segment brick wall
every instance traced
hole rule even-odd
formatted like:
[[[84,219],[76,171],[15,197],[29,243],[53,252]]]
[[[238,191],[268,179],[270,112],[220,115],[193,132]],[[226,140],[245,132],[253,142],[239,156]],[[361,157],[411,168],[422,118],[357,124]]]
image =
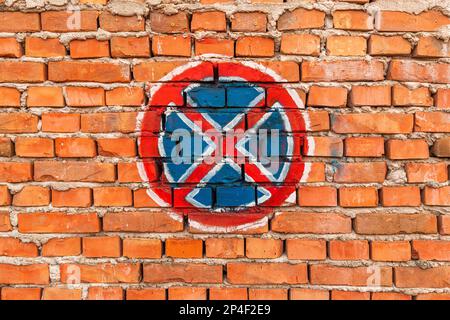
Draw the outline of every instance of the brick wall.
[[[37,1],[26,4],[0,0],[0,293],[1,299],[384,299],[450,299],[450,191],[448,171],[450,152],[450,71],[448,43],[448,2],[431,6],[428,1],[376,1],[214,0],[127,2],[101,0],[60,1]],[[221,63],[247,61],[277,75],[277,80],[254,77],[251,84],[261,83],[266,98],[260,107],[269,109],[270,90],[294,90],[300,99],[298,121],[308,118],[309,125],[291,134],[301,138],[299,156],[289,161],[308,165],[309,175],[275,184],[277,188],[291,188],[290,202],[263,210],[263,204],[219,214],[212,208],[198,211],[184,204],[182,186],[166,184],[160,156],[138,146],[142,133],[142,114],[146,111],[148,122],[161,116],[152,110],[152,89],[160,85],[172,88],[197,81],[199,71],[177,81],[167,75],[193,61],[203,61],[213,78],[221,75]],[[149,191],[162,186],[177,195],[162,207],[149,195]],[[239,225],[256,215],[259,224],[226,226],[239,216]],[[217,194],[216,204],[231,202]],[[147,180],[143,178],[142,163],[155,167],[145,167]]]

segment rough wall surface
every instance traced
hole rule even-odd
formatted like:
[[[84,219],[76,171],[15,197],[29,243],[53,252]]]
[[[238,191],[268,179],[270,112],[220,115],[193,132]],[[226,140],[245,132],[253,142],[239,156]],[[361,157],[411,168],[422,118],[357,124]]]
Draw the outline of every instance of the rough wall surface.
[[[22,1],[0,0],[0,299],[432,299],[450,299],[450,188],[449,184],[450,126],[449,1],[291,0],[212,0],[168,1],[46,0]],[[183,192],[169,184],[170,199],[162,204],[151,190],[168,186],[161,171],[160,154],[142,147],[141,139],[159,135],[160,126],[149,135],[142,133],[144,119],[151,122],[152,112],[168,105],[152,107],[152,88],[165,86],[175,102],[181,86],[220,77],[228,61],[232,73],[243,63],[261,66],[246,75],[265,92],[260,108],[270,107],[271,96],[278,100],[285,88],[299,96],[297,121],[308,119],[297,131],[295,118],[290,120],[292,136],[298,137],[303,176],[274,185],[292,190],[289,200],[261,213],[263,205],[256,205],[253,213],[191,211]],[[201,80],[197,71],[179,80],[172,71],[197,65],[206,66]],[[228,227],[231,220],[244,216],[239,223],[258,214],[257,224]],[[246,114],[244,127],[249,125],[253,116]],[[227,95],[227,110],[232,100]]]

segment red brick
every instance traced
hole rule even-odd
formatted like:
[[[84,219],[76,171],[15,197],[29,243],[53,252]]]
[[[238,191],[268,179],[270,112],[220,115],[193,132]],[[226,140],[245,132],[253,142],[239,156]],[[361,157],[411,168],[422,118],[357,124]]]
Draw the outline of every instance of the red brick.
[[[370,292],[362,292],[348,291],[332,290],[331,293],[331,300],[350,300],[354,301],[357,300],[370,300]]]
[[[0,264],[0,283],[5,284],[30,284],[45,285],[49,284],[49,266],[46,264],[36,264],[22,265]]]
[[[19,288],[7,287],[3,287],[1,291],[1,300],[40,300],[41,298],[41,288]]]
[[[176,68],[181,66],[185,64],[185,61],[146,61],[138,64],[133,67],[133,76],[136,81],[143,81],[158,82]],[[198,75],[194,74],[189,74],[181,81],[200,81]],[[213,76],[213,69],[212,64],[209,64],[206,71],[207,75],[201,75],[202,79],[205,76]]]
[[[106,105],[111,106],[119,105],[122,106],[141,106],[144,102],[144,92],[142,88],[138,87],[119,87],[111,90],[106,91]]]
[[[339,190],[339,202],[340,206],[345,207],[378,207],[378,192],[377,188],[373,187],[341,187]]]
[[[214,11],[207,11],[203,12],[195,12],[192,14],[191,29],[193,32],[198,31],[213,31],[222,32],[226,31],[226,16],[224,12]]]
[[[209,238],[205,240],[206,253],[206,257],[211,258],[231,259],[236,258],[240,258],[244,256],[244,239],[236,238]]]
[[[438,217],[439,228],[439,232],[444,235],[450,235],[450,216],[449,216],[442,215]]]
[[[246,256],[251,259],[270,259],[277,258],[281,256],[283,252],[283,241],[276,239],[252,238],[246,238]]]
[[[17,137],[15,141],[15,152],[17,156],[24,157],[54,157],[54,144],[52,139],[46,138],[21,137]]]
[[[172,287],[168,288],[168,299],[171,300],[206,300],[207,298],[207,289],[202,287]]]
[[[384,154],[384,139],[381,137],[347,137],[345,140],[345,155],[349,157],[382,157]]]
[[[55,207],[90,207],[92,203],[91,189],[87,188],[72,188],[74,189],[60,190],[52,190],[52,205]]]
[[[391,106],[391,86],[353,86],[350,95],[350,100],[353,106]]]
[[[420,57],[450,57],[450,52],[448,48],[448,44],[444,41],[438,39],[434,37],[420,37],[415,50],[414,55]]]
[[[358,214],[355,219],[354,228],[356,233],[361,234],[378,234],[382,235],[399,234],[412,234],[416,233],[423,234],[437,233],[437,220],[435,215],[424,213],[408,214],[386,213],[369,213],[367,214]]]
[[[164,288],[146,288],[144,289],[127,289],[126,292],[126,299],[129,300],[165,300],[166,298],[166,293]]]
[[[18,219],[19,231],[22,233],[94,233],[100,231],[100,223],[99,219],[95,213],[81,214],[73,214],[57,213],[22,213],[18,214]]]
[[[326,259],[327,254],[326,241],[319,239],[318,240],[312,239],[286,239],[286,252],[288,259],[293,260],[322,260]]]
[[[290,299],[293,300],[329,300],[330,296],[329,291],[323,290],[308,289],[298,288],[291,288],[290,291]]]
[[[371,298],[373,300],[412,300],[412,297],[408,295],[402,293],[392,292],[373,292]]]
[[[12,33],[25,32],[36,32],[40,31],[40,20],[39,13],[34,13],[12,12],[0,12],[0,32],[8,32]]]
[[[32,242],[22,242],[20,239],[3,237],[0,240],[0,256],[17,257],[36,257],[39,255],[37,245]]]
[[[287,300],[288,298],[288,291],[287,289],[277,288],[272,289],[256,288],[249,288],[248,294],[249,296],[249,300]]]
[[[167,35],[157,35],[152,38],[152,51],[155,56],[176,56],[191,57],[191,40],[190,36],[182,35],[177,36]]]
[[[83,256],[93,258],[116,257],[121,257],[121,238],[116,236],[117,237],[110,237],[104,236],[102,237],[88,237],[83,238],[82,242],[83,252]]]
[[[89,133],[104,133],[115,132],[130,133],[136,131],[136,118],[138,114],[135,112],[116,112],[114,113],[104,113],[82,114],[81,117],[81,131]],[[154,129],[156,130],[156,124]],[[159,125],[159,121],[157,124]]]
[[[145,31],[145,21],[142,17],[134,16],[124,16],[114,15],[107,11],[103,11],[99,18],[100,28],[107,31],[112,32],[128,32]]]
[[[409,140],[400,140],[390,139],[387,144],[387,157],[394,160],[415,159],[427,159],[429,156],[429,147],[426,141],[421,139]]]
[[[444,288],[449,287],[450,283],[450,266],[440,266],[434,268],[422,269],[418,267],[395,267],[395,283],[396,287],[401,288]]]
[[[18,58],[22,56],[23,52],[22,53],[22,48],[19,42],[14,38],[1,38],[0,41],[0,57],[13,58]]]
[[[424,189],[424,204],[432,206],[450,206],[450,186],[445,186],[437,188],[430,187],[426,186]]]
[[[413,255],[415,259],[424,260],[446,261],[450,261],[450,241],[428,240],[413,240],[412,245]]]
[[[40,62],[20,61],[0,61],[0,82],[6,82],[29,83],[35,83],[42,82],[46,80],[46,65]]]
[[[37,132],[38,118],[37,116],[31,114],[21,113],[0,113],[0,133],[32,133]]]
[[[404,55],[410,55],[412,50],[412,46],[410,42],[406,39],[401,36],[389,36],[371,35],[369,41],[369,54],[372,55],[393,56]]]
[[[374,26],[373,23],[373,18],[367,13],[363,11],[353,10],[339,10],[332,13],[333,18],[333,22],[334,28],[338,29],[353,30],[362,30],[360,31],[372,30]]]
[[[447,163],[406,163],[406,172],[408,183],[415,183],[438,182],[446,182],[448,179],[448,172]]]
[[[335,133],[366,133],[389,134],[411,133],[413,129],[414,116],[411,114],[385,113],[378,113],[372,114],[364,113],[356,113],[350,114],[335,115],[332,119],[332,128]]]
[[[4,232],[9,231],[12,229],[11,224],[9,213],[10,212],[0,212],[0,231]]]
[[[64,32],[87,31],[97,31],[97,27],[98,11],[81,11],[77,12],[65,11],[46,11],[41,13],[41,20],[42,30],[46,31],[57,32]]]
[[[48,79],[55,82],[76,82],[78,81],[111,83],[116,82],[130,82],[130,73],[129,66],[126,64],[111,62],[72,61],[50,61],[48,65]]]
[[[308,10],[301,8],[291,11],[287,11],[282,14],[278,20],[277,25],[278,30],[282,31],[291,30],[305,29],[310,28],[322,28],[325,23],[325,13],[321,11],[317,10]]]
[[[384,182],[386,177],[387,171],[387,167],[385,162],[360,162],[358,163],[339,163],[334,174],[333,181],[341,183],[365,183],[376,182],[380,183]]]
[[[132,239],[123,239],[123,256],[131,258],[159,259],[162,255],[162,244],[161,240],[157,239],[136,238]]]
[[[141,274],[140,269],[140,263],[117,263],[113,264],[109,263],[101,263],[92,265],[84,264],[60,264],[61,282],[64,283],[71,283],[71,278],[75,275],[79,276],[80,283],[138,283]]]
[[[57,238],[51,239],[42,245],[42,256],[50,257],[67,256],[77,256],[81,255],[81,239],[77,237],[73,238]]]
[[[0,162],[0,182],[24,182],[32,180],[32,164],[25,162]]]
[[[131,206],[132,204],[132,191],[127,187],[98,187],[94,188],[93,187],[94,206],[100,207]]]
[[[231,30],[238,32],[265,32],[267,28],[267,15],[262,12],[237,12],[232,15],[231,21]]]
[[[107,288],[101,287],[90,287],[88,290],[88,300],[123,300],[124,296],[124,293],[122,288],[116,287],[111,287]]]
[[[23,207],[44,206],[50,204],[50,190],[46,187],[28,185],[23,187],[20,191],[15,194],[13,198],[13,206]]]
[[[351,218],[340,214],[328,213],[312,213],[290,212],[280,212],[282,213],[277,213],[271,222],[271,230],[283,233],[315,233],[319,234],[336,233],[347,233],[351,232]]]
[[[27,93],[27,107],[64,107],[64,101],[63,92],[62,88],[58,87],[29,87]]]
[[[73,107],[86,107],[101,106],[105,105],[105,93],[103,88],[96,88],[74,87],[64,87],[66,101],[67,105]]]
[[[343,157],[343,143],[341,139],[336,137],[324,137],[318,136],[316,137],[308,137],[308,147],[304,146],[303,155],[307,156],[326,157]],[[312,141],[314,145],[314,148],[308,148]]]
[[[435,106],[440,109],[445,109],[450,108],[450,89],[440,88],[439,90],[438,88],[435,98]]]
[[[175,14],[170,15],[159,12],[150,12],[150,24],[152,32],[163,33],[184,33],[189,32],[189,21],[186,12],[178,12]]]
[[[408,60],[392,60],[390,64],[389,70],[387,75],[387,79],[408,82],[419,82],[442,83],[450,83],[450,64],[434,62],[428,62]]]
[[[210,288],[209,293],[209,299],[212,300],[247,300],[248,298],[248,293],[246,288],[232,288],[222,287],[218,288],[214,287],[215,288]]]
[[[223,277],[221,265],[195,264],[163,264],[151,263],[144,265],[143,273],[144,273],[143,281],[149,283],[167,283],[174,282],[197,283],[222,283]]]
[[[96,157],[96,148],[95,141],[90,138],[55,138],[55,151],[57,156],[65,158],[66,157]]]
[[[382,62],[375,60],[368,61],[362,60],[338,60],[334,61],[306,61],[301,64],[302,72],[302,81],[312,82],[329,81],[335,81],[339,82],[344,81],[377,81],[384,80],[384,67]]]
[[[420,87],[415,89],[410,89],[404,86],[400,85],[394,85],[393,90],[393,106],[433,106],[433,99],[428,88],[424,87]]]
[[[366,38],[359,36],[343,36],[337,35],[339,36],[329,36],[327,39],[327,54],[333,56],[365,56],[367,49],[367,42]]]
[[[42,57],[46,58],[53,57],[62,57],[66,55],[66,50],[63,44],[59,40],[58,38],[51,38],[45,39],[34,37],[27,37],[25,40],[25,55],[32,57]]]
[[[175,220],[171,216],[164,212],[127,212],[123,213],[109,213],[104,216],[103,221],[103,227],[104,231],[140,232],[178,232],[183,230],[183,222],[179,220]]]
[[[7,186],[0,186],[0,206],[7,206],[11,204],[11,195]]]
[[[381,197],[382,205],[386,207],[401,206],[411,207],[415,207],[420,206],[421,203],[420,188],[413,186],[386,186],[381,189]]]
[[[415,125],[414,130],[421,132],[450,132],[450,113],[442,112],[416,112],[415,117]]]
[[[14,153],[14,147],[12,142],[10,138],[0,138],[0,156],[3,157],[11,157]]]
[[[111,163],[101,163],[74,161],[36,161],[34,164],[34,179],[37,181],[71,181],[94,182],[113,182],[115,179],[115,165]]]
[[[124,58],[139,57],[146,58],[150,57],[150,41],[148,37],[111,37],[111,56],[115,58]]]
[[[223,56],[234,57],[234,40],[214,38],[208,37],[210,38],[206,38],[195,40],[195,55],[199,55],[210,54]]]
[[[43,289],[42,300],[81,300],[82,298],[82,290],[80,289],[58,288],[59,287],[48,287]]]
[[[337,192],[336,188],[332,187],[324,186],[319,187],[307,186],[301,186],[298,190],[298,202],[300,206],[307,207],[332,207],[337,205]]]
[[[381,11],[377,17],[377,29],[381,31],[406,31],[417,32],[436,31],[440,28],[450,23],[450,18],[438,11],[426,11],[416,15],[411,13],[396,11]]]
[[[274,40],[270,38],[264,37],[249,36],[247,37],[240,37],[236,42],[236,56],[241,57],[270,57],[274,56],[275,45],[274,44]]]
[[[159,169],[155,161],[149,161],[145,163],[147,168],[146,175],[146,179],[143,179],[140,175],[138,171],[137,163],[133,162],[130,163],[126,162],[118,162],[118,181],[122,183],[125,182],[140,182],[144,181],[147,182],[158,181],[160,176]],[[139,190],[135,190],[135,198],[138,191]],[[153,170],[153,174],[151,173],[151,169]]]
[[[335,260],[369,260],[369,243],[365,240],[350,240],[346,241],[340,240],[333,240],[329,242],[329,251],[330,259]]]
[[[280,52],[284,54],[301,55],[307,55],[318,56],[320,53],[320,37],[315,35],[307,34],[283,34],[281,40]]]
[[[69,133],[78,132],[80,128],[80,114],[68,113],[48,113],[42,115],[42,132],[54,132]]]
[[[20,107],[21,102],[20,101],[21,94],[20,91],[14,88],[1,87],[0,90],[0,107]]]
[[[374,277],[374,270],[370,267],[353,267],[335,266],[323,264],[310,266],[310,280],[311,284],[320,285],[335,285],[358,286],[392,286],[392,267],[378,267],[376,271],[380,277]]]
[[[446,293],[426,293],[424,294],[419,294],[416,296],[416,300],[450,300],[450,295]]]
[[[170,238],[165,241],[165,252],[166,256],[174,258],[187,258],[185,259],[194,258],[202,258],[203,254],[203,241],[199,239],[179,238]]]
[[[309,91],[308,95],[308,99],[307,106],[324,107],[346,107],[347,103],[347,89],[342,87],[330,87],[312,86]]]
[[[136,144],[134,139],[128,138],[106,138],[97,140],[98,150],[98,154],[102,156],[113,157],[134,157],[136,154]]]
[[[306,264],[269,263],[252,263],[235,262],[227,264],[227,278],[229,283],[234,284],[304,284],[308,282],[307,269]]]

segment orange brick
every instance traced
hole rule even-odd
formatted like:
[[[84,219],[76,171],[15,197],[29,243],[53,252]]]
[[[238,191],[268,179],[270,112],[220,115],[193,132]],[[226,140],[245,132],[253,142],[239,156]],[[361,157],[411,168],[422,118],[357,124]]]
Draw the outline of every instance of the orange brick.
[[[100,223],[99,219],[95,213],[81,214],[69,214],[53,212],[55,213],[20,213],[18,216],[18,221],[19,231],[22,233],[95,233],[100,231]]]
[[[288,290],[286,289],[276,289],[278,288],[273,289],[269,289],[249,288],[248,294],[249,296],[249,300],[287,300],[288,296]]]
[[[450,187],[448,186],[447,186],[436,188],[426,186],[424,190],[424,204],[432,206],[450,206]]]
[[[371,299],[374,300],[412,300],[412,297],[408,295],[402,293],[392,292],[373,292],[372,295]]]
[[[9,213],[10,212],[0,212],[0,231],[4,232],[9,231],[12,229],[11,224]]]
[[[449,266],[439,266],[432,268],[433,267],[423,269],[418,267],[395,267],[395,283],[396,287],[401,288],[447,288],[450,270]]]
[[[286,251],[287,255],[290,260],[324,260],[327,255],[326,240],[304,239],[286,239]]]
[[[274,40],[270,38],[253,36],[253,37],[247,36],[249,37],[240,37],[236,42],[236,56],[247,57],[272,57],[274,54]]]
[[[15,140],[15,151],[17,156],[24,157],[54,157],[54,144],[52,139],[46,138],[19,137]]]
[[[43,39],[35,37],[27,37],[25,40],[25,55],[32,57],[42,57],[46,58],[51,57],[62,57],[66,55],[66,50],[63,44],[56,38]]]
[[[214,38],[204,38],[202,39],[195,40],[195,55],[200,55],[209,54],[225,56],[232,57],[234,56],[234,42],[233,40]]]
[[[5,182],[24,182],[32,180],[32,172],[33,168],[31,163],[23,162],[0,162],[0,181]]]
[[[22,61],[0,61],[0,82],[36,83],[45,81],[47,79],[46,74],[46,65],[40,62]]]
[[[203,255],[203,241],[199,239],[193,239],[183,238],[185,239],[177,238],[170,238],[165,241],[165,252],[168,257],[179,258],[201,258]]]
[[[13,155],[14,151],[14,147],[12,142],[10,138],[0,138],[0,156],[3,157],[10,157]]]
[[[328,300],[330,299],[330,295],[329,291],[323,290],[308,289],[298,288],[293,288],[291,289],[290,290],[290,299],[293,300]]]
[[[307,283],[307,268],[306,264],[271,263],[256,263],[235,262],[227,264],[227,276],[229,283],[234,284],[303,284]]]
[[[0,240],[0,256],[15,257],[36,257],[39,255],[37,245],[31,242],[27,243],[15,238],[2,237]]]
[[[222,283],[223,275],[222,265],[212,265],[201,263],[174,263],[170,264],[152,263],[144,264],[144,270],[143,268],[144,276],[143,281],[149,283],[167,283],[174,282],[195,283],[199,284],[200,283]]]
[[[58,287],[48,287],[43,289],[42,300],[81,300],[82,298],[82,290],[80,289],[56,288]]]
[[[335,133],[371,133],[384,134],[407,133],[412,132],[414,118],[412,114],[382,113],[377,113],[371,114],[367,113],[335,115],[332,119],[332,128]]]
[[[206,257],[211,258],[217,258],[228,259],[239,258],[244,256],[244,239],[236,238],[209,238],[205,240],[206,253]]]
[[[231,30],[239,32],[265,32],[267,28],[267,15],[262,12],[237,12],[232,15],[231,21]]]
[[[155,56],[178,56],[191,57],[191,40],[190,36],[182,35],[178,36],[166,35],[157,35],[152,38],[152,51]]]
[[[19,288],[7,287],[3,287],[1,291],[1,300],[40,300],[41,298],[41,288]]]
[[[224,12],[216,11],[207,11],[203,12],[195,12],[192,14],[191,29],[193,32],[198,31],[213,31],[222,32],[226,31],[226,16]]]
[[[378,190],[374,187],[341,187],[339,190],[339,202],[340,206],[345,207],[374,207],[378,206]]]
[[[145,31],[145,21],[142,17],[134,16],[123,16],[115,15],[107,11],[103,11],[99,18],[100,28],[107,31],[112,32],[130,32]]]
[[[421,260],[449,261],[450,261],[450,241],[441,240],[443,241],[435,240],[413,240],[412,243],[413,256],[418,259]]]
[[[312,213],[290,212],[280,212],[271,220],[271,230],[283,233],[315,233],[319,234],[336,233],[347,233],[351,231],[351,219],[348,217],[340,214],[326,213]]]
[[[11,204],[11,195],[7,186],[0,186],[0,206],[7,206]]]
[[[333,56],[365,56],[367,49],[367,42],[366,38],[357,36],[331,36],[327,38],[327,54]]]
[[[82,243],[83,251],[83,255],[87,257],[95,258],[106,257],[121,257],[121,237],[104,237],[95,237],[83,238]]]
[[[58,157],[64,157],[62,158],[71,157],[96,157],[96,148],[95,141],[90,138],[55,138],[55,152]]]
[[[101,106],[105,105],[105,94],[103,88],[97,88],[75,87],[64,87],[66,102],[68,106],[75,107],[86,107]]]
[[[419,82],[442,83],[450,83],[450,64],[446,63],[440,63],[431,61],[423,62],[425,61],[402,60],[392,60],[387,75],[387,79],[408,82]]]
[[[64,107],[64,101],[63,92],[62,88],[58,87],[29,87],[27,93],[27,107]]]
[[[438,182],[446,182],[448,179],[448,169],[446,163],[406,163],[406,171],[408,183],[415,183]]]
[[[416,15],[412,13],[393,11],[381,11],[377,17],[377,29],[381,31],[407,31],[416,32],[437,31],[441,27],[450,24],[450,18],[438,11],[425,11]]]
[[[334,175],[334,181],[344,183],[362,183],[377,182],[382,183],[385,179],[387,171],[386,162],[360,162],[358,163],[340,163]]]
[[[278,30],[282,31],[291,30],[305,29],[310,28],[322,28],[325,23],[325,13],[321,11],[317,10],[308,10],[300,8],[291,11],[287,11],[282,14],[278,20],[277,25]]]
[[[128,138],[106,138],[97,140],[98,150],[98,154],[102,156],[113,157],[132,157],[136,156],[136,143],[134,139]]]
[[[94,206],[100,206],[98,207],[104,206],[108,207],[109,206],[132,206],[132,192],[129,188],[125,187],[97,187],[93,188]]]
[[[42,30],[46,31],[57,32],[64,32],[87,31],[97,31],[97,27],[98,11],[80,11],[76,13],[69,11],[46,11],[41,13],[41,22]]]
[[[202,287],[172,287],[168,288],[168,299],[171,300],[206,300],[207,298],[207,289]]]
[[[415,126],[413,130],[423,132],[450,132],[450,113],[442,112],[417,112],[415,115]]]
[[[163,288],[149,288],[147,289],[127,289],[126,292],[126,299],[129,300],[165,300],[166,298],[166,290]]]
[[[369,243],[365,240],[350,240],[346,241],[340,240],[333,240],[329,242],[329,252],[331,260],[369,260]]]
[[[324,186],[319,187],[307,186],[301,186],[298,190],[298,202],[300,206],[308,207],[312,206],[313,207],[332,207],[337,205],[337,193],[336,188],[332,187]]]
[[[395,139],[391,139],[387,141],[386,153],[387,157],[394,160],[415,159],[425,159],[429,158],[429,147],[426,141],[421,139],[405,140]]]
[[[353,86],[350,95],[350,99],[353,106],[391,106],[391,86]]]
[[[111,56],[115,58],[124,58],[139,57],[146,58],[150,57],[150,41],[148,37],[111,37]]]
[[[384,154],[384,139],[381,137],[349,137],[345,139],[345,155],[351,157],[382,157]]]
[[[23,52],[22,53],[22,48],[19,42],[14,38],[1,38],[0,41],[0,57],[14,58],[18,58],[22,56]]]
[[[73,274],[73,270],[78,270],[80,283],[138,283],[141,274],[140,270],[142,266],[138,263],[99,263],[97,264],[64,264],[60,265],[61,279],[61,283],[70,283]]]
[[[433,106],[433,99],[428,88],[424,87],[413,89],[408,89],[407,87],[400,85],[394,85],[393,90],[393,106]]]
[[[378,234],[382,235],[397,234],[407,234],[414,233],[429,234],[436,233],[437,229],[437,220],[435,215],[424,213],[408,214],[386,213],[370,213],[366,214],[358,214],[354,221],[354,229],[357,234]]]
[[[43,114],[41,119],[42,123],[42,132],[58,132],[65,133],[74,132],[78,132],[80,128],[80,114],[66,113],[46,113],[48,114]]]
[[[312,86],[309,91],[308,95],[308,99],[307,106],[324,107],[345,107],[347,104],[347,89],[340,87],[332,87]]]
[[[392,206],[402,206],[413,207],[420,206],[421,203],[420,188],[412,186],[386,186],[381,189],[381,197],[382,205],[387,207]]]
[[[301,66],[302,74],[302,80],[310,82],[347,81],[377,81],[384,80],[384,66],[380,61],[372,60],[368,61],[360,60],[342,60],[330,61],[304,61]]]
[[[87,39],[85,40],[72,40],[70,43],[70,54],[71,58],[75,59],[88,58],[94,58],[109,57],[109,41],[100,41],[96,39]]]
[[[50,61],[48,64],[48,79],[55,82],[80,82],[84,81],[91,82],[102,82],[106,83],[121,82],[130,82],[130,73],[129,66],[126,64],[113,62],[83,61]]]
[[[34,115],[25,113],[0,113],[0,133],[30,133],[37,132],[38,117]]]
[[[20,101],[20,97],[21,95],[20,91],[14,88],[1,87],[0,90],[0,107],[20,107],[21,102]]]
[[[307,156],[330,157],[343,157],[343,143],[341,139],[336,137],[308,137],[308,146],[304,146],[303,155]],[[310,148],[309,145],[313,140],[314,148]]]
[[[420,37],[415,50],[415,56],[422,57],[449,57],[450,53],[448,47],[448,43],[442,40],[440,40],[434,37]]]
[[[123,239],[123,256],[130,258],[158,259],[162,257],[162,242],[158,239],[154,239],[137,238],[133,239]]]
[[[50,204],[50,190],[46,187],[28,185],[22,188],[19,192],[14,195],[13,200],[13,206],[23,207],[44,206]]]
[[[169,15],[161,12],[150,12],[150,24],[152,32],[165,33],[184,33],[189,32],[189,21],[186,12],[178,12],[174,14]]]
[[[122,106],[141,106],[144,102],[144,93],[143,88],[137,87],[119,87],[111,90],[106,91],[106,105],[111,106],[119,105]]]
[[[49,271],[49,266],[46,264],[38,264],[16,265],[6,264],[2,263],[0,266],[0,283],[5,284],[15,284],[13,285],[25,284],[48,285],[50,276]]]
[[[81,238],[76,237],[74,238],[55,238],[50,240],[43,244],[42,249],[42,255],[47,257],[70,256],[77,256],[81,255]]]
[[[144,181],[149,182],[154,181],[159,179],[159,170],[160,170],[157,166],[156,162],[148,161],[147,166],[146,179],[141,178],[140,173],[139,175],[137,164],[135,163],[119,162],[117,166],[118,168],[118,181],[122,183],[125,182],[140,182]],[[154,175],[151,174],[151,169],[153,169]],[[135,192],[137,191],[139,190],[135,190]]]
[[[136,122],[137,112],[116,112],[114,113],[105,113],[83,114],[81,116],[81,131],[89,133],[102,133],[115,132],[130,133],[136,131]]]
[[[440,88],[439,90],[438,88],[435,98],[435,106],[440,109],[443,109],[450,108],[450,89]]]
[[[370,300],[370,292],[364,292],[348,291],[332,290],[331,293],[331,300],[351,300],[355,301],[356,300]]]
[[[123,300],[124,296],[124,293],[122,288],[116,287],[111,287],[107,288],[101,287],[90,287],[88,290],[88,300]]]
[[[412,46],[410,42],[406,39],[401,36],[389,36],[371,35],[369,41],[368,49],[370,55],[394,56],[403,55],[410,55],[412,50]]]
[[[372,30],[374,26],[373,23],[373,18],[367,13],[363,11],[351,10],[342,10],[340,11],[334,11],[332,14],[333,18],[333,22],[334,28],[338,29],[353,30],[362,30],[360,31]]]
[[[450,300],[450,295],[445,293],[428,293],[426,294],[419,294],[416,296],[416,300]]]
[[[248,298],[248,293],[246,288],[237,288],[215,287],[209,289],[209,299],[212,300],[247,300]]]
[[[283,240],[272,239],[252,238],[246,238],[246,256],[251,259],[270,259],[277,258],[281,256],[283,252]]]
[[[303,55],[307,55],[318,56],[320,53],[320,37],[315,35],[307,34],[283,34],[281,39],[281,43],[280,52],[284,54]]]
[[[40,31],[40,22],[39,13],[33,13],[11,12],[0,12],[0,32],[12,32],[16,33],[21,32],[36,32]]]
[[[377,268],[377,277],[373,277],[373,272],[370,267],[353,267],[337,266],[322,264],[310,265],[310,280],[311,284],[320,285],[335,285],[358,286],[371,286],[375,285],[385,287],[392,287],[392,267],[381,267]],[[379,281],[379,282],[371,284],[375,279]]]

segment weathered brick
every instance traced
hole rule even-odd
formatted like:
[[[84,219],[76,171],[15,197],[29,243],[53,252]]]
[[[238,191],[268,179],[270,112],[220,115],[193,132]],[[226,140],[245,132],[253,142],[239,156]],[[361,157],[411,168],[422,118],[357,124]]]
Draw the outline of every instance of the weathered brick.
[[[327,38],[327,54],[333,56],[365,56],[367,49],[367,42],[366,38],[357,36],[331,36]]]
[[[283,212],[281,213],[277,213],[271,222],[271,230],[283,233],[316,233],[320,234],[335,233],[349,233],[351,230],[351,218],[344,215],[331,213],[312,213],[290,212]]]
[[[334,27],[338,29],[355,30],[359,30],[363,31],[368,30],[372,30],[374,26],[373,23],[373,18],[367,13],[363,11],[353,10],[340,10],[332,12],[333,19],[333,23]]]
[[[36,161],[34,164],[34,179],[37,181],[73,181],[96,182],[113,182],[115,179],[115,165],[111,163],[79,162],[81,161]]]
[[[309,55],[318,56],[320,53],[320,37],[315,35],[307,34],[283,34],[281,40],[280,52],[284,54],[303,55]]]
[[[179,12],[175,14],[170,15],[159,12],[151,12],[150,17],[150,26],[152,31],[160,33],[182,33],[189,32],[189,22],[187,14],[184,12]]]
[[[97,82],[111,83],[114,82],[129,82],[130,78],[130,70],[128,65],[120,63],[110,62],[99,62],[77,61],[50,61],[48,65],[48,79],[55,82],[74,82],[78,81]]]
[[[267,15],[262,12],[237,12],[232,15],[231,21],[231,30],[238,32],[265,32],[267,27]]]
[[[401,36],[389,36],[371,35],[369,40],[368,49],[370,55],[394,56],[403,55],[410,55],[412,50],[412,46],[410,42],[406,39]]]
[[[360,286],[392,286],[392,267],[380,267],[377,272],[379,272],[379,277],[374,277],[373,275],[374,271],[369,267],[347,267],[335,266],[323,264],[310,266],[310,280],[312,284],[321,285],[337,285]]]
[[[450,83],[450,64],[446,63],[416,61],[412,60],[393,60],[390,64],[389,70],[387,76],[388,79],[406,82],[420,82],[443,83]]]
[[[414,116],[411,114],[385,113],[378,113],[374,114],[364,113],[352,114],[334,115],[331,120],[333,131],[337,133],[372,133],[383,134],[410,133],[413,129]]]
[[[99,219],[95,213],[81,214],[73,214],[69,215],[64,213],[20,213],[18,216],[19,231],[23,233],[94,233],[100,231],[100,223]]]
[[[223,278],[222,272],[223,272],[221,265],[193,264],[164,264],[150,263],[144,265],[143,272],[143,281],[149,283],[185,282],[186,283],[221,283]]]
[[[350,101],[353,106],[391,106],[391,86],[353,86],[350,95]]]
[[[124,213],[109,213],[104,216],[103,221],[103,227],[105,231],[141,232],[178,232],[183,230],[183,221],[172,218],[169,214],[162,212],[126,212]]]
[[[316,86],[312,86],[308,93],[308,99],[307,104],[308,106],[323,107],[345,107],[347,104],[347,89],[340,87],[330,87]]]
[[[277,23],[277,27],[279,31],[293,30],[313,28],[323,28],[325,21],[325,13],[321,11],[317,10],[307,10],[301,8],[291,11],[287,11],[280,16]]]
[[[373,60],[369,61],[353,60],[348,60],[344,61],[340,60],[334,61],[306,61],[301,64],[302,74],[302,80],[315,82],[324,81],[377,81],[384,80],[384,65],[379,61]]]
[[[394,139],[390,139],[387,143],[386,150],[386,154],[389,159],[397,160],[412,159],[427,159],[429,156],[429,147],[426,141],[421,139],[407,140]]]
[[[379,234],[383,235],[396,234],[409,234],[417,233],[422,234],[437,233],[437,220],[435,215],[424,213],[411,214],[383,213],[369,213],[367,214],[358,214],[355,219],[354,227],[357,234]]]
[[[98,11],[81,11],[77,12],[67,11],[46,11],[41,13],[41,20],[42,30],[46,31],[57,32],[64,32],[87,31],[96,31],[97,29]]]
[[[380,11],[377,17],[377,29],[381,31],[409,31],[413,32],[436,31],[441,27],[450,24],[450,18],[438,11],[435,11],[426,11],[416,15],[411,13],[396,11]]]
[[[306,264],[269,263],[244,263],[235,262],[227,264],[227,275],[228,281],[232,284],[302,284],[307,283],[307,268]]]

